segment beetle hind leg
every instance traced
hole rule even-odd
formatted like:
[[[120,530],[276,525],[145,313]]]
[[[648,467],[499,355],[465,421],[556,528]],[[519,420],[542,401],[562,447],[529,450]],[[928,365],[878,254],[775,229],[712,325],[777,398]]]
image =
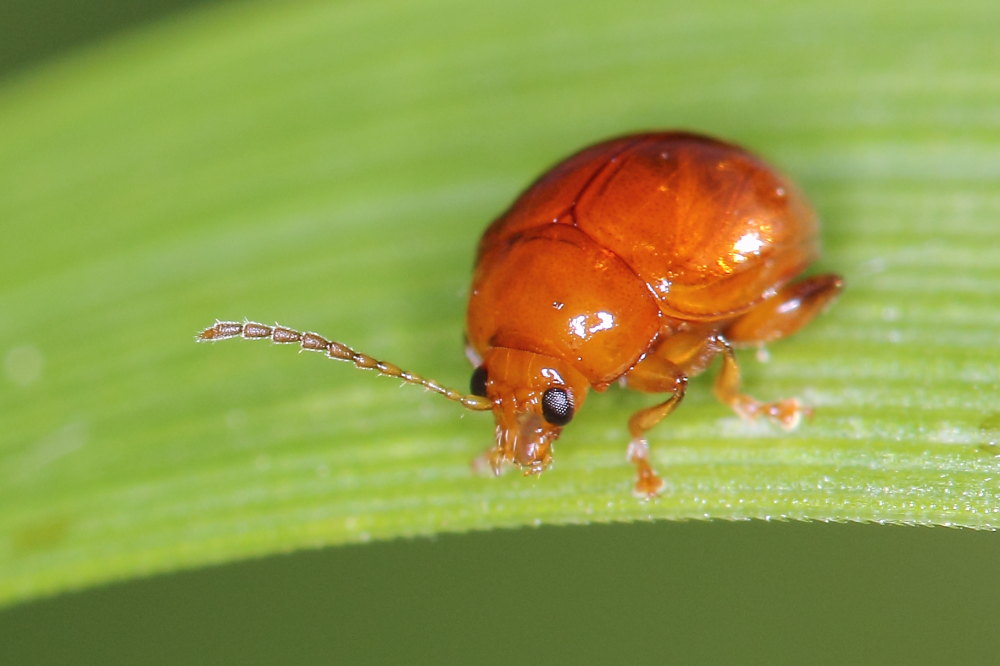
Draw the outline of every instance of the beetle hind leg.
[[[773,295],[738,318],[725,328],[725,338],[735,346],[760,345],[791,335],[807,324],[828,306],[842,290],[843,282],[839,275],[827,274],[812,277],[786,285]]]

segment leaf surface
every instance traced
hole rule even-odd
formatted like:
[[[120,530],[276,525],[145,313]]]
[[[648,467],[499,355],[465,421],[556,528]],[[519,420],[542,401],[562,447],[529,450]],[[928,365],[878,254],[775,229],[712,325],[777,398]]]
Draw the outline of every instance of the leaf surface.
[[[435,2],[233,3],[184,15],[4,82],[0,90],[0,425],[0,603],[105,581],[297,549],[412,535],[544,524],[699,518],[772,518],[996,527],[1000,524],[1000,72],[994,3],[802,3],[730,4],[514,2],[496,6]],[[624,459],[628,416],[651,398],[618,390],[592,397],[558,444],[554,468],[539,478],[477,476],[469,465],[494,436],[490,418],[317,357],[257,343],[193,344],[193,335],[215,319],[259,319],[312,330],[460,388],[470,376],[462,351],[464,300],[475,245],[484,226],[536,175],[565,154],[606,136],[652,127],[691,127],[746,144],[778,164],[802,185],[824,217],[824,256],[816,270],[840,272],[849,286],[841,302],[799,335],[771,346],[768,364],[743,352],[745,388],[765,400],[797,395],[816,408],[815,417],[793,433],[742,422],[711,398],[708,378],[695,380],[682,408],[651,433],[655,464],[670,483],[662,498],[646,504],[631,497],[632,470]]]

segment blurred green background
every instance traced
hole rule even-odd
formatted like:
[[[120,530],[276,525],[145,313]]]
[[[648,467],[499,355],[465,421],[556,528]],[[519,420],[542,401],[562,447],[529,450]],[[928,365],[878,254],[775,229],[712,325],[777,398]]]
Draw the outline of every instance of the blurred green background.
[[[0,610],[0,664],[99,663],[533,663],[540,662],[803,663],[995,663],[994,619],[999,608],[1000,578],[995,562],[999,544],[994,533],[856,525],[661,522],[644,524],[513,530],[325,549],[105,586]],[[198,2],[76,3],[51,1],[6,3],[0,27],[0,81],[29,78],[33,69],[141,25],[192,9]],[[887,27],[906,18],[904,4],[895,16],[888,8],[881,17]],[[810,26],[804,24],[797,39],[810,40]],[[958,9],[941,6],[944,17]]]

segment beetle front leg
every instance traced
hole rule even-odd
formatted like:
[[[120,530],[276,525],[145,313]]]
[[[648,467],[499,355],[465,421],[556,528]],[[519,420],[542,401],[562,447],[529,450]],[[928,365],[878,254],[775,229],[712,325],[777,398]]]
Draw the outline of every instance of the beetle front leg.
[[[640,391],[662,393],[668,392],[672,393],[671,397],[659,404],[639,410],[629,418],[629,429],[631,438],[627,451],[627,459],[636,466],[637,480],[633,490],[634,495],[645,500],[656,496],[664,489],[665,483],[652,467],[649,461],[649,446],[645,433],[671,413],[683,399],[687,384],[687,376],[677,365],[661,356],[650,356],[632,370],[626,378],[629,387]]]
[[[627,451],[627,459],[636,466],[637,480],[632,494],[643,499],[649,499],[659,494],[665,486],[665,482],[654,470],[649,462],[649,446],[645,433],[673,411],[681,401],[685,393],[687,380],[682,374],[676,381],[673,395],[667,400],[660,404],[640,410],[629,419],[629,427],[631,438]]]

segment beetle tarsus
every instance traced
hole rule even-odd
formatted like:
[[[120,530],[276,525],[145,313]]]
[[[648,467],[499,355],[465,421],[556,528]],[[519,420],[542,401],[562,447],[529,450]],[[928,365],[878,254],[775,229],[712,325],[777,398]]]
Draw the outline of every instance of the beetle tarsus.
[[[740,373],[732,348],[727,344],[723,351],[723,366],[715,381],[714,391],[719,400],[731,407],[738,416],[747,421],[755,421],[759,416],[764,416],[786,430],[793,430],[798,426],[804,416],[811,416],[812,410],[805,406],[795,397],[772,402],[762,402],[739,391]]]
[[[649,444],[645,438],[638,438],[630,441],[627,451],[627,459],[636,466],[637,478],[633,491],[633,495],[640,499],[651,499],[656,497],[664,490],[666,483],[655,471],[649,463]]]
[[[786,430],[794,430],[799,424],[803,417],[811,416],[812,410],[804,405],[796,398],[792,398],[766,403],[758,401],[751,397],[744,395],[739,395],[732,401],[731,406],[738,416],[747,421],[755,421],[759,416],[764,416]]]

